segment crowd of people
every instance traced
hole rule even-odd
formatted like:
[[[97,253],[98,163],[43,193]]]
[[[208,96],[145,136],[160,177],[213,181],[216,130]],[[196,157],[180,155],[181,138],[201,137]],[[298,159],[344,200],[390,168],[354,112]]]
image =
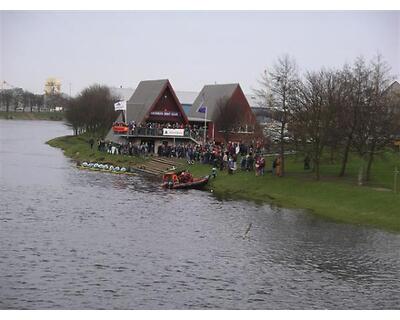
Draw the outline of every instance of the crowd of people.
[[[105,152],[118,155],[118,154],[135,156],[139,156],[141,155],[146,156],[151,153],[154,153],[154,145],[148,143],[134,144],[130,142],[126,144],[119,144],[108,141],[102,139],[98,141],[97,146],[98,151]]]
[[[127,123],[121,122],[114,122],[112,126],[124,126],[128,128],[128,133],[132,135],[136,133],[137,134],[146,133],[149,135],[162,135],[162,130],[166,128],[169,129],[185,129],[185,136],[196,136],[203,139],[204,131],[204,126],[196,124],[186,124],[174,122],[158,123],[160,122],[143,122],[138,125],[135,121],[131,121]],[[239,126],[233,131],[240,132],[253,132],[255,128],[251,127],[237,125]]]
[[[186,125],[181,123],[173,122],[164,123],[154,122],[145,122],[138,124],[134,121],[131,121],[126,124],[122,122],[114,122],[112,127],[119,126],[124,126],[128,129],[127,133],[130,135],[140,135],[159,136],[163,136],[163,129],[184,129],[184,136],[190,136],[196,140],[201,140],[204,135],[204,128],[202,125],[192,124],[194,125],[188,124]]]
[[[260,141],[254,141],[250,143],[240,143],[236,142],[220,143],[213,141],[208,141],[204,144],[197,144],[190,142],[180,142],[172,144],[162,144],[155,148],[154,142],[148,141],[143,141],[140,143],[134,143],[130,141],[124,144],[118,144],[99,140],[97,146],[99,151],[106,152],[113,154],[119,154],[133,156],[146,156],[150,154],[156,154],[161,157],[186,159],[188,164],[201,163],[210,165],[215,169],[222,171],[227,170],[228,174],[232,174],[238,170],[255,172],[255,176],[263,176],[267,171],[280,177],[282,172],[281,167],[281,161],[280,157],[276,157],[270,164],[270,169],[266,170],[267,164],[264,155],[266,150]],[[185,129],[184,136],[197,137],[199,142],[203,139],[204,129],[201,125],[194,125],[174,123],[166,123],[148,122],[137,124],[133,120],[127,124],[129,134],[162,135],[165,128],[172,129]],[[93,141],[91,140],[90,144],[93,149]]]
[[[146,156],[150,154],[156,154],[160,157],[177,158],[186,160],[188,164],[200,163],[204,164],[208,164],[221,171],[227,170],[228,174],[232,174],[238,170],[255,172],[255,176],[262,176],[266,173],[266,160],[264,156],[265,150],[260,141],[246,144],[230,142],[226,144],[209,141],[205,144],[183,143],[178,143],[174,145],[166,144],[162,144],[155,150],[154,144],[147,142],[137,143],[129,142],[125,144],[117,144],[100,140],[97,147],[99,151],[106,152],[113,154],[119,154],[133,156]],[[281,160],[277,156],[271,163],[271,167],[267,171],[277,176],[281,176]],[[93,141],[89,142],[93,147]]]

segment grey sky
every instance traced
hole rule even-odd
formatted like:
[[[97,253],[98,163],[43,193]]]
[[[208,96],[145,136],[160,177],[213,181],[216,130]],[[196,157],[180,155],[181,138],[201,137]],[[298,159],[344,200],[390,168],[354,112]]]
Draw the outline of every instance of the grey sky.
[[[89,84],[98,83],[114,86],[135,87],[140,80],[148,79],[169,78],[176,90],[200,90],[203,84],[239,82],[246,93],[257,86],[257,80],[261,72],[272,65],[279,55],[287,53],[294,57],[302,70],[310,70],[322,67],[340,66],[360,55],[371,58],[379,51],[392,67],[392,72],[397,76],[400,72],[400,11],[384,12],[222,12],[52,12],[2,12],[1,14],[1,78],[14,85],[36,92],[42,92],[45,79],[51,76],[61,79],[63,85],[62,90],[68,93],[71,82],[73,95]]]

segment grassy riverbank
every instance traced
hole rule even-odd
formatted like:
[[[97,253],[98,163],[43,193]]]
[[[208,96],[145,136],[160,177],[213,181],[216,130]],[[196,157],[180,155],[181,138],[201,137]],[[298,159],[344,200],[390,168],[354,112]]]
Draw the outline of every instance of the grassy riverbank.
[[[146,162],[146,159],[141,157],[134,157],[122,155],[112,155],[105,152],[101,152],[97,150],[97,145],[95,144],[91,150],[88,140],[90,140],[90,135],[84,134],[85,135],[73,136],[68,136],[60,137],[50,140],[46,143],[50,145],[50,146],[59,148],[63,150],[66,156],[73,159],[77,161],[83,161],[105,163],[121,166],[128,167],[133,167],[140,164]]]
[[[372,169],[373,174],[371,181],[368,186],[360,187],[356,185],[359,160],[354,155],[351,159],[348,168],[348,173],[345,178],[337,179],[337,174],[340,163],[338,160],[332,163],[326,158],[321,168],[321,181],[315,181],[311,172],[304,172],[302,158],[288,157],[287,162],[287,174],[283,179],[267,173],[261,177],[255,177],[254,172],[243,172],[239,170],[234,175],[229,175],[225,172],[218,172],[217,178],[211,181],[209,188],[220,198],[241,199],[272,203],[286,207],[308,209],[316,215],[339,222],[373,226],[388,230],[400,232],[400,194],[393,193],[393,171],[396,165],[400,167],[400,154],[389,152],[376,159]],[[91,150],[88,142],[90,138],[87,134],[80,136],[70,136],[57,138],[49,141],[49,145],[63,149],[65,155],[75,160],[107,163],[126,167],[139,165],[145,163],[147,159],[140,157],[134,157],[119,155],[112,155],[102,152],[98,152],[96,148]],[[210,173],[211,169],[209,165],[196,164],[186,167],[196,176],[202,176]],[[267,158],[267,166],[271,165],[271,158]]]
[[[0,111],[0,119],[24,120],[43,120],[60,121],[64,120],[64,113],[62,112],[11,112]]]

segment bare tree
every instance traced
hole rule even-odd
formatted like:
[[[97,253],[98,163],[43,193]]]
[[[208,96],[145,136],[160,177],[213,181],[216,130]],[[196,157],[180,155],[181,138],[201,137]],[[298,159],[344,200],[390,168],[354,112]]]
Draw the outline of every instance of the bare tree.
[[[42,94],[35,94],[33,98],[34,104],[37,108],[37,111],[40,112],[44,105],[44,95]]]
[[[117,100],[117,98],[112,96],[108,87],[99,85],[92,85],[81,92],[77,97],[70,100],[66,108],[66,116],[67,122],[74,128],[76,135],[82,131],[95,132],[101,135],[105,134],[117,117],[117,114],[114,110],[114,104]]]
[[[243,118],[241,112],[240,107],[230,103],[229,98],[223,97],[217,101],[216,106],[216,114],[217,112],[216,118],[215,125],[219,132],[221,132],[224,137],[224,141],[228,142],[233,133],[237,131],[242,126],[241,122]]]
[[[25,111],[25,108],[29,107],[31,113],[32,111],[33,113],[33,106],[35,103],[35,95],[32,93],[26,90],[24,90],[23,95],[23,111]]]
[[[8,114],[10,106],[13,99],[13,90],[9,89],[5,89],[1,91],[2,99],[2,103],[4,104],[6,108],[6,111]]]
[[[18,108],[23,105],[23,100],[24,92],[22,88],[14,88],[13,91],[13,97],[12,102],[14,107],[14,111],[17,111]]]
[[[47,106],[50,110],[57,110],[55,109],[60,108],[64,109],[66,107],[68,99],[67,98],[65,95],[57,93],[53,94],[51,94],[47,96],[46,102]]]
[[[85,124],[84,122],[84,118],[83,111],[79,104],[77,99],[71,98],[68,102],[66,106],[66,115],[67,125],[71,127],[74,131],[74,134],[77,135],[83,130]]]
[[[370,76],[370,71],[367,66],[364,58],[360,57],[356,59],[356,60],[352,68],[345,66],[342,72],[342,81],[344,81],[345,90],[347,90],[347,98],[342,105],[340,111],[341,111],[340,120],[340,131],[343,132],[343,136],[344,148],[341,169],[339,175],[341,177],[345,175],[346,168],[351,148],[354,142],[356,131],[359,131],[359,135],[364,122],[362,119],[365,114],[365,106],[367,101],[366,96],[368,88],[368,80]],[[364,145],[359,138],[359,146],[364,146]]]
[[[294,60],[287,55],[285,55],[277,59],[277,62],[269,72],[265,71],[259,82],[261,88],[255,91],[256,95],[273,111],[274,120],[278,122],[278,141],[281,160],[282,175],[284,175],[284,160],[285,144],[288,137],[288,133],[287,128],[294,105],[295,107],[298,85],[298,75],[297,66]]]
[[[297,105],[293,108],[293,112],[291,116],[291,127],[295,134],[296,139],[301,139],[307,153],[311,156],[314,165],[315,179],[320,180],[320,164],[323,151],[330,141],[330,131],[335,121],[335,116],[337,100],[338,85],[337,74],[333,71],[323,71],[307,73],[303,84],[299,85],[299,93],[297,101]]]
[[[373,159],[375,154],[385,148],[392,139],[396,129],[395,116],[393,107],[397,102],[392,95],[388,94],[387,89],[392,79],[393,78],[389,76],[390,68],[380,55],[378,55],[370,62],[370,79],[368,85],[367,97],[368,103],[368,111],[364,119],[367,123],[366,128],[367,133],[363,136],[367,136],[366,147],[366,161],[367,161],[365,173],[360,176],[367,181],[369,181]]]
[[[284,155],[285,141],[292,137],[297,151],[301,148],[311,156],[314,163],[316,178],[320,178],[319,168],[323,152],[327,148],[331,148],[331,162],[337,150],[342,151],[341,166],[339,176],[345,175],[348,160],[351,152],[355,152],[362,160],[359,170],[359,184],[370,179],[372,164],[375,155],[382,152],[391,142],[395,138],[400,136],[400,95],[387,93],[394,88],[400,92],[400,84],[389,86],[392,79],[389,74],[389,68],[379,55],[368,64],[363,57],[357,58],[351,66],[345,65],[341,70],[312,72],[306,73],[303,81],[299,80],[294,62],[286,56],[280,59],[271,72],[264,72],[260,82],[261,88],[255,92],[262,99],[269,110],[269,116],[279,123],[278,134],[278,141],[283,161]]]

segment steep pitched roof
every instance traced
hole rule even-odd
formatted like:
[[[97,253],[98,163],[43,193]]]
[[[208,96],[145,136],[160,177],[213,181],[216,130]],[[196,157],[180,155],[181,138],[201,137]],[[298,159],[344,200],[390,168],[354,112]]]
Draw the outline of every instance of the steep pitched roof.
[[[196,91],[177,91],[175,92],[181,104],[185,104],[192,105],[198,95],[198,92]]]
[[[142,122],[144,118],[157,99],[162,93],[168,82],[167,78],[162,80],[151,80],[141,81],[136,89],[134,93],[127,103],[127,119],[129,122],[133,120],[138,123]]]
[[[399,94],[400,92],[400,85],[398,81],[394,81],[388,88],[387,91],[392,93]]]
[[[238,83],[231,84],[226,84],[206,85],[204,86],[195,100],[188,114],[188,118],[195,118],[204,119],[205,114],[197,111],[204,100],[203,105],[207,107],[207,120],[213,121],[216,114],[218,101],[222,98],[231,98],[231,97],[238,86]]]
[[[142,122],[160,98],[163,93],[168,86],[173,97],[179,108],[183,116],[187,121],[185,113],[168,79],[163,79],[161,80],[149,80],[141,81],[136,89],[134,93],[127,103],[127,121],[132,121],[133,120],[138,123]]]

